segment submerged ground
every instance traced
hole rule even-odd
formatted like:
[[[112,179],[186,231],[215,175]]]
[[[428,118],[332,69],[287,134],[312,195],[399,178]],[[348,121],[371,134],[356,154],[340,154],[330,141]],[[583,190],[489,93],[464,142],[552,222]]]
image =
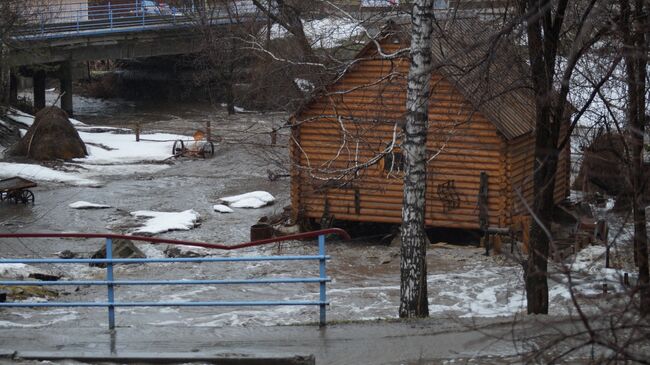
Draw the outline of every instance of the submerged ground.
[[[4,232],[97,232],[130,233],[143,224],[129,213],[140,210],[178,212],[192,209],[200,215],[200,225],[190,230],[163,233],[156,236],[185,240],[232,244],[249,241],[249,228],[261,217],[280,214],[289,203],[289,182],[287,178],[269,181],[268,172],[287,174],[286,128],[281,130],[277,146],[272,146],[269,132],[285,124],[286,114],[242,113],[229,117],[222,108],[203,105],[159,106],[76,98],[77,119],[89,125],[80,129],[95,143],[95,158],[50,166],[71,176],[69,182],[46,181],[47,172],[34,171],[36,205],[0,204],[0,229]],[[485,256],[480,248],[434,243],[427,254],[430,313],[438,320],[455,323],[456,317],[491,323],[493,317],[504,316],[499,322],[507,322],[524,310],[525,302],[520,264],[507,256]],[[399,249],[362,239],[347,242],[328,241],[327,250],[332,259],[328,264],[328,275],[334,279],[328,286],[329,301],[328,321],[337,322],[396,318],[399,304]],[[318,317],[317,309],[310,307],[255,307],[251,308],[133,308],[117,310],[117,327],[150,332],[172,328],[250,328],[289,324],[314,323]],[[117,279],[215,279],[303,277],[317,275],[318,269],[314,264],[257,262],[236,264],[161,264],[117,266]],[[319,288],[313,284],[294,285],[238,286],[126,287],[117,289],[116,299],[126,301],[288,300],[316,300]],[[151,149],[124,143],[122,157],[100,159],[103,140],[110,147],[118,136],[135,139],[131,131],[100,129],[93,127],[133,128],[138,122],[143,130],[142,139],[158,139],[154,143],[171,154],[173,140],[146,134],[160,132],[182,135],[189,140],[196,129],[204,129],[208,120],[218,141],[213,159],[159,157],[160,153],[149,156]],[[47,331],[71,327],[102,328],[106,326],[105,309],[82,308],[30,309],[11,308],[0,310],[0,327],[9,330],[41,329]],[[102,246],[102,240],[51,240],[3,239],[0,248],[1,257],[54,257],[64,249],[87,258]],[[42,265],[38,267],[3,267],[0,276],[15,278],[35,271],[61,275],[65,279],[102,279],[105,270],[82,265]],[[212,208],[220,197],[261,190],[274,194],[276,203],[259,209],[237,209],[231,214],[216,213]],[[198,253],[217,257],[224,256],[294,254],[316,254],[314,242],[301,241],[228,252],[197,249]],[[595,247],[586,251],[577,261],[593,273],[595,281],[578,282],[585,294],[599,293],[603,281],[614,282],[610,288],[616,288],[617,273],[601,270],[602,248]],[[58,301],[101,301],[105,299],[105,287],[73,286],[58,289]],[[571,302],[564,278],[557,277],[551,288],[552,311],[566,314]],[[74,210],[68,205],[78,201],[110,205],[108,210]],[[147,245],[138,245],[148,257],[165,257],[166,245]],[[1,166],[0,173],[17,174],[31,169],[10,160]],[[481,355],[479,346],[457,357]],[[519,351],[515,346],[500,353],[511,356]]]

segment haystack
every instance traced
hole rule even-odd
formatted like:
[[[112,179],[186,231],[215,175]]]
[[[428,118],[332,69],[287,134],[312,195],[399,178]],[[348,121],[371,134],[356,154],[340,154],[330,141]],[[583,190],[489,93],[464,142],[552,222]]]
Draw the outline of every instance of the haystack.
[[[81,158],[87,156],[87,150],[85,145],[78,133],[69,120],[66,112],[57,107],[47,107],[36,114],[34,122],[26,134],[12,149],[11,154],[18,156],[25,156],[37,160],[51,160],[60,159],[67,160],[75,158]]]

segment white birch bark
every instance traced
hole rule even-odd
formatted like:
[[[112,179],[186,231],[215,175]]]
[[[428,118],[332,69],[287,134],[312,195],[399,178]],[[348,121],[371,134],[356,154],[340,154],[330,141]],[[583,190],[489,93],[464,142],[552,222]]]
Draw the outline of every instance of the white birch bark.
[[[410,65],[407,88],[407,112],[402,149],[405,159],[404,193],[401,236],[400,287],[400,303],[399,316],[403,318],[428,316],[427,285],[425,220],[426,164],[426,144],[428,124],[428,105],[432,67],[431,49],[433,22],[433,0],[416,0],[413,5]]]

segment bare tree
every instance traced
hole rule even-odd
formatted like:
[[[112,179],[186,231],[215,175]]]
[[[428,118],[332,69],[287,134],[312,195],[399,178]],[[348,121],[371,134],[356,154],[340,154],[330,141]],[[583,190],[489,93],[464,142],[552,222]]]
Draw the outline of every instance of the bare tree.
[[[0,2],[0,104],[9,104],[9,92],[10,70],[7,65],[6,58],[14,42],[12,38],[17,27],[25,21],[25,13],[30,1],[10,0]]]
[[[578,60],[598,39],[603,30],[597,28],[592,19],[597,0],[581,2],[578,17],[571,22],[567,21],[567,9],[570,4],[569,0],[519,0],[520,17],[525,21],[525,30],[532,83],[535,96],[536,121],[535,162],[533,183],[534,187],[534,198],[532,212],[534,218],[530,234],[530,252],[525,273],[525,280],[529,313],[548,313],[548,290],[547,275],[549,248],[552,238],[550,230],[554,204],[553,198],[559,153],[561,149],[560,132],[563,118],[569,110],[567,98],[571,78]],[[567,61],[562,70],[558,66],[558,54],[562,51],[563,47],[567,47]],[[571,33],[567,30],[570,22]]]
[[[640,309],[643,315],[650,314],[650,273],[649,275],[647,224],[645,211],[647,204],[645,193],[647,186],[647,179],[645,175],[644,144],[646,117],[646,102],[647,92],[646,83],[650,37],[650,6],[647,1],[639,0],[619,0],[620,12],[619,24],[626,70],[627,98],[627,121],[630,150],[630,186],[633,198],[632,202],[634,229],[634,238],[635,260],[639,270],[639,278],[638,283],[641,298]]]

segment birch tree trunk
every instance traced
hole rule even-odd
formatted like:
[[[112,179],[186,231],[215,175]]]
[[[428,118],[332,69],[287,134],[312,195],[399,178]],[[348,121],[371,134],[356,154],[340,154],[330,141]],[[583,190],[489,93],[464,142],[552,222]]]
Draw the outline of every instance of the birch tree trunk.
[[[433,0],[415,0],[413,6],[411,47],[407,91],[407,112],[402,149],[405,159],[404,193],[401,238],[400,285],[400,300],[399,317],[404,318],[428,316],[427,283],[426,253],[425,210],[426,175],[426,145],[428,125],[428,105],[432,67],[431,49],[433,22]]]

